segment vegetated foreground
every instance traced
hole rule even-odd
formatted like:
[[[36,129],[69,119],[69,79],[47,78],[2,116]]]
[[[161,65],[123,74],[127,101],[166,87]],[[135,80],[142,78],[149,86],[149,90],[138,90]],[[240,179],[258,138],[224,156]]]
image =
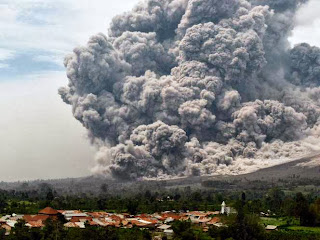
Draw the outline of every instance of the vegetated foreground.
[[[0,182],[0,216],[10,215],[7,220],[17,219],[13,214],[33,215],[46,206],[50,206],[56,209],[77,209],[84,213],[105,212],[105,217],[115,216],[119,213],[126,213],[132,215],[133,220],[140,221],[140,227],[133,223],[129,223],[130,228],[115,227],[114,223],[108,223],[109,227],[84,224],[85,219],[80,223],[67,224],[68,228],[63,226],[66,222],[54,223],[39,219],[28,218],[29,226],[19,221],[7,239],[50,239],[54,234],[58,234],[59,239],[81,239],[85,236],[89,239],[146,239],[157,236],[179,239],[226,239],[230,237],[243,240],[233,235],[235,225],[244,230],[244,225],[238,226],[236,215],[223,216],[210,214],[221,210],[221,204],[224,200],[227,205],[239,210],[239,196],[242,192],[246,192],[246,200],[244,204],[245,221],[250,221],[246,224],[262,235],[255,239],[319,239],[319,227],[314,227],[319,224],[319,203],[320,189],[319,166],[310,167],[310,163],[317,163],[318,156],[314,157],[301,159],[248,174],[236,176],[202,177],[196,177],[163,181],[149,181],[121,182],[93,176],[87,178],[7,183]],[[157,224],[169,225],[169,235],[165,234],[163,229],[158,229],[158,225],[144,226],[143,218],[155,218],[154,212],[161,216],[165,214],[173,216],[182,215],[177,219],[190,220],[184,221],[165,222],[166,218]],[[193,213],[201,211],[205,220],[200,224],[191,219],[187,212]],[[266,233],[265,228],[269,225],[277,228]],[[209,219],[219,226],[205,224]],[[18,237],[20,233],[31,238]],[[32,225],[38,226],[34,228],[28,228]],[[141,232],[141,227],[146,229]]]
[[[209,181],[203,182],[203,186],[169,185],[151,189],[139,182],[134,191],[125,191],[121,194],[114,194],[107,184],[102,184],[98,194],[88,193],[80,193],[71,195],[58,193],[51,185],[42,183],[36,188],[25,183],[21,184],[20,189],[8,191],[2,190],[0,196],[0,212],[3,216],[0,224],[8,231],[2,230],[2,238],[9,239],[234,239],[238,240],[249,239],[269,240],[278,239],[320,239],[320,182],[309,180],[308,185],[299,185],[297,181],[283,182],[281,188],[277,187],[269,188],[258,184],[263,182],[252,182],[251,187],[244,190],[234,189],[226,189]],[[39,211],[46,206],[51,206],[55,209],[49,208]],[[220,204],[224,201],[226,204],[225,208]],[[79,209],[71,211],[66,209]],[[16,223],[13,229],[12,223]]]

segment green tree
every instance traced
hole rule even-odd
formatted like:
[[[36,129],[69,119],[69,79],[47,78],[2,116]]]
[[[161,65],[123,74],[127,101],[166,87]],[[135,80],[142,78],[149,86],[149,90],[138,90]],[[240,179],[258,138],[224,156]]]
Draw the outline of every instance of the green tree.
[[[289,197],[288,197],[286,198],[285,198],[283,202],[282,209],[283,215],[287,216],[291,216],[292,217],[296,216],[295,211],[295,200],[293,198]]]
[[[2,228],[0,228],[0,240],[4,240],[5,238],[6,230]]]
[[[50,218],[48,218],[45,222],[45,226],[42,231],[43,235],[42,240],[51,240],[64,239],[65,234],[64,230],[63,223],[57,220],[53,220]]]
[[[104,183],[100,186],[100,191],[105,194],[106,193],[107,193],[109,188],[108,184]]]
[[[269,190],[266,197],[266,202],[267,208],[276,213],[280,213],[279,212],[281,208],[282,203],[285,197],[284,192],[280,190],[280,189],[276,187]]]
[[[14,225],[16,226],[12,229],[8,238],[10,240],[35,240],[37,239],[32,239],[32,237],[29,231],[29,228],[26,226],[24,225],[26,224],[24,220],[20,220]]]
[[[302,193],[297,193],[296,196],[296,202],[295,211],[297,215],[300,219],[300,225],[305,226],[314,226],[316,221],[316,216],[314,212],[310,211],[309,204],[307,200]]]
[[[139,204],[136,200],[129,199],[127,202],[126,206],[128,211],[131,215],[136,215],[137,213],[138,208]]]
[[[310,209],[314,214],[316,219],[316,223],[319,227],[320,225],[320,198],[319,198],[311,205]]]
[[[50,202],[54,199],[54,195],[52,190],[51,189],[47,192],[46,196],[46,200],[49,202]]]

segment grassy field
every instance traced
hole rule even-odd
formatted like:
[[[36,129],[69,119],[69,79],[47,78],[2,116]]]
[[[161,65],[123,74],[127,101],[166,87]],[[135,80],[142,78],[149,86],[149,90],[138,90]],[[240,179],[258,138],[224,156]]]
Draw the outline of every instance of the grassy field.
[[[319,233],[320,235],[320,227],[312,227],[296,226],[291,226],[287,227],[288,230],[299,231],[303,231],[308,232]]]
[[[309,227],[299,226],[299,221],[298,219],[288,218],[279,218],[265,217],[261,217],[261,223],[263,223],[265,225],[274,225],[282,228],[283,229],[294,231],[301,231],[320,234],[320,227]]]
[[[298,219],[286,218],[279,218],[265,217],[261,217],[261,222],[265,225],[273,225],[281,227],[279,226],[291,225],[295,225],[299,224],[299,220]]]

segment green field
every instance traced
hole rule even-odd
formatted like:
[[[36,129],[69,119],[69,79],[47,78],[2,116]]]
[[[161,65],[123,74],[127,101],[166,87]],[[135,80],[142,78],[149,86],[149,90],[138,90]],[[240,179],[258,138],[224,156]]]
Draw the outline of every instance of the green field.
[[[320,233],[320,227],[312,227],[296,226],[290,226],[286,228],[289,230],[298,231],[311,232],[316,233]]]
[[[273,225],[278,226],[293,225],[297,225],[299,224],[299,220],[298,219],[288,218],[282,217],[284,218],[279,218],[265,217],[261,217],[261,222],[265,225]]]

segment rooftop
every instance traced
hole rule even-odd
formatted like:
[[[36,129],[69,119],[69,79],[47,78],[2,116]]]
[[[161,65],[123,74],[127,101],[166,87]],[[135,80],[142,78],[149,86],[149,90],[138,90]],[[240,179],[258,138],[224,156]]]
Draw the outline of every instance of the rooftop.
[[[47,207],[39,211],[39,214],[50,215],[57,215],[59,212],[56,210],[50,207]]]

